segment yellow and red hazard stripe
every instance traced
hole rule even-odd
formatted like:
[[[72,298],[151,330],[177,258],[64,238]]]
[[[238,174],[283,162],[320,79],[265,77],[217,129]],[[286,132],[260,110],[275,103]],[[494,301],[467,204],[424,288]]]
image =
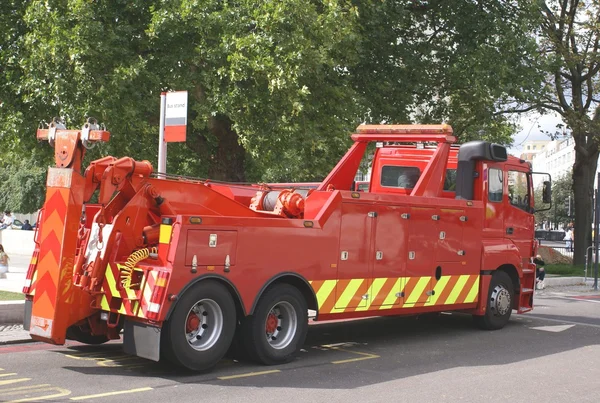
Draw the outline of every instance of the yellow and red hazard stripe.
[[[380,278],[369,279],[365,278],[332,280],[321,280],[309,281],[316,295],[320,314],[327,314],[343,313],[401,308],[412,308],[436,306],[446,306],[478,302],[480,275],[452,275],[450,276],[443,276],[438,280],[430,276],[418,277]],[[365,300],[364,295],[369,295]],[[356,301],[362,301],[358,305]],[[434,284],[432,288],[429,284]]]

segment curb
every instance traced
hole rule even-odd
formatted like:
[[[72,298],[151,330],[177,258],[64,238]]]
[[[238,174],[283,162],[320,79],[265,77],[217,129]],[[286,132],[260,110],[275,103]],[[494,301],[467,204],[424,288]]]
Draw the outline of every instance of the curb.
[[[0,324],[22,324],[24,317],[24,300],[22,301],[0,301]]]

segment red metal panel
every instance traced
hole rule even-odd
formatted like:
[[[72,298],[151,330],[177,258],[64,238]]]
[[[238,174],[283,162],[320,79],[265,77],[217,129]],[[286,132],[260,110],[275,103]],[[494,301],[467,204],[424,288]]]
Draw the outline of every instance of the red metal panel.
[[[196,256],[198,265],[202,265],[221,266],[225,265],[226,256],[229,256],[231,266],[235,265],[236,259],[237,235],[237,231],[207,230],[187,230],[185,260],[185,266],[192,266],[193,256]],[[211,236],[215,236],[216,242],[214,247],[210,246],[210,240]]]

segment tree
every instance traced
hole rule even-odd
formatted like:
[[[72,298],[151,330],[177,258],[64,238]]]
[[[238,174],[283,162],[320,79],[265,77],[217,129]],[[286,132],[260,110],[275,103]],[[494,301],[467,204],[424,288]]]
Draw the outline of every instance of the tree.
[[[545,72],[543,84],[528,100],[521,99],[523,107],[512,109],[520,112],[532,110],[556,112],[561,116],[565,125],[570,129],[575,145],[575,161],[572,174],[575,212],[575,251],[573,264],[583,264],[590,237],[593,188],[599,152],[597,135],[600,131],[600,117],[598,107],[598,97],[600,62],[600,0],[563,0],[559,1],[538,1],[541,28],[533,33],[538,35],[540,51],[538,69]]]
[[[51,149],[36,146],[33,135],[38,121],[57,115],[66,119],[69,126],[79,126],[87,116],[94,116],[114,134],[110,142],[89,152],[87,159],[109,154],[156,161],[159,92],[171,89],[187,89],[190,93],[187,143],[169,145],[168,172],[230,180],[297,181],[322,179],[350,144],[348,133],[361,122],[449,122],[461,140],[482,138],[508,144],[514,125],[503,115],[494,114],[498,101],[514,96],[530,83],[535,84],[528,59],[531,46],[528,1],[412,0],[389,1],[369,0],[285,0],[177,0],[173,1],[79,0],[13,2],[1,18],[0,55],[3,67],[0,88],[6,96],[1,112],[11,117],[0,120],[2,163],[13,164],[33,150],[39,167],[51,163]]]

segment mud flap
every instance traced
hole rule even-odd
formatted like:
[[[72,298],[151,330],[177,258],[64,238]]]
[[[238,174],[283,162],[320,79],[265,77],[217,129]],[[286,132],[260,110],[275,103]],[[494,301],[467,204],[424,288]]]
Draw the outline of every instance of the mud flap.
[[[123,347],[125,353],[134,355],[155,361],[159,361],[160,355],[160,343],[161,329],[157,327],[151,326],[136,322],[126,320],[124,324],[124,340]]]
[[[24,312],[23,325],[24,330],[29,331],[30,329],[32,311],[33,301],[31,300],[25,300],[24,308]]]

